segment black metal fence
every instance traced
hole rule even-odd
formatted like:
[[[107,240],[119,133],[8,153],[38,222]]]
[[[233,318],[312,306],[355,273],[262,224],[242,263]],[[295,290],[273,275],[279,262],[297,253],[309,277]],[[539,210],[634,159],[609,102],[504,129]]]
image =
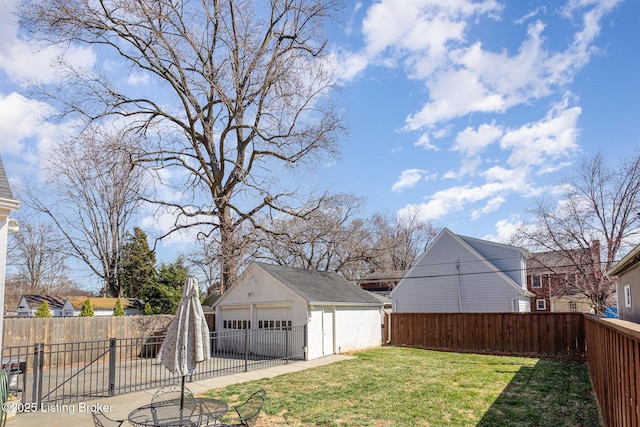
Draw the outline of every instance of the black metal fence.
[[[32,346],[7,347],[2,349],[2,363],[10,378],[10,393],[20,396],[23,403],[31,408],[44,409],[51,405],[70,403],[77,401],[110,396],[162,386],[179,380],[155,359],[165,336],[158,335],[146,338],[122,338],[58,344],[36,344]],[[198,365],[193,373],[186,378],[191,381],[239,372],[247,371],[284,363],[290,360],[304,360],[306,347],[306,326],[295,326],[284,329],[244,329],[216,332],[211,332],[211,357]]]

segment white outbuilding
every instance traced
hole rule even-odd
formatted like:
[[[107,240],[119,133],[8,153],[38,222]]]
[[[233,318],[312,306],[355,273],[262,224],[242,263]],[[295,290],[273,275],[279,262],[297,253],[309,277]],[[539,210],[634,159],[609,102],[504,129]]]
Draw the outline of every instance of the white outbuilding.
[[[337,273],[308,270],[274,265],[254,261],[247,267],[238,280],[214,305],[216,313],[216,331],[228,331],[238,329],[266,329],[286,331],[296,327],[306,326],[304,357],[308,360],[354,350],[380,346],[382,341],[381,324],[382,303],[368,292],[353,284]]]

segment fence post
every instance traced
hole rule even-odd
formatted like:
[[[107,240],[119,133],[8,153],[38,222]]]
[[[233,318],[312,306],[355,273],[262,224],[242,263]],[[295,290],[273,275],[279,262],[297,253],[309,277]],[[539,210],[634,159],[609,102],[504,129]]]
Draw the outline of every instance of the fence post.
[[[44,364],[44,343],[36,344],[36,352],[38,355],[38,373],[37,380],[38,384],[37,388],[38,390],[37,395],[37,399],[38,409],[42,406],[43,370]],[[36,381],[36,377],[34,373],[34,381]]]
[[[289,345],[289,330],[287,327],[285,330],[285,363],[288,363],[289,357],[288,351]]]
[[[34,346],[33,361],[33,375],[32,382],[33,380],[32,393],[32,403],[37,403],[39,408],[40,404],[38,400],[38,394],[37,387],[39,380],[38,381],[39,375],[39,344],[36,343]],[[26,371],[24,375],[26,379]]]
[[[244,371],[247,372],[248,370],[248,362],[249,344],[248,346],[249,338],[249,329],[245,328],[244,330],[245,334],[244,340],[245,358],[245,366]]]
[[[303,330],[303,354],[304,360],[308,360],[308,341],[307,330],[308,326],[309,325],[305,324]]]
[[[114,396],[115,392],[116,360],[116,338],[111,338],[109,344],[109,396]]]

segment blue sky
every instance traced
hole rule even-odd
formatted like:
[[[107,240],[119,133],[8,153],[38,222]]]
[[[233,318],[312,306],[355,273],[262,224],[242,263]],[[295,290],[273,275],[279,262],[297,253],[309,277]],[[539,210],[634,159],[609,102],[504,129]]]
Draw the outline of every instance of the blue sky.
[[[425,220],[463,235],[504,241],[538,198],[557,195],[559,184],[581,157],[604,148],[612,162],[638,145],[636,125],[639,114],[640,24],[640,2],[628,0],[511,1],[485,0],[386,0],[348,2],[340,17],[328,26],[329,49],[340,88],[333,96],[345,117],[349,132],[341,137],[342,158],[327,162],[318,173],[303,177],[308,186],[327,187],[333,192],[350,192],[366,199],[363,217],[376,212],[402,215],[410,212]],[[49,82],[56,79],[47,63],[61,52],[51,48],[37,51],[32,41],[11,22],[17,0],[0,0],[0,150],[8,175],[16,187],[21,181],[37,176],[47,151],[65,125],[46,122],[43,117],[52,108],[30,97],[26,79],[35,78]],[[95,65],[97,52],[73,46],[65,52],[75,64]],[[146,226],[159,232],[164,225],[145,219]],[[184,242],[175,244],[182,250]]]

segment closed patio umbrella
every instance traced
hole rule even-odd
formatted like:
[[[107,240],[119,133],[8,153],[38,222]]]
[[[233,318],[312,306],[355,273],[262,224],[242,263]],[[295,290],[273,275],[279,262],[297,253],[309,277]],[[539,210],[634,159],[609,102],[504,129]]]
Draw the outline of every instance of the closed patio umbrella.
[[[199,290],[196,278],[188,277],[183,287],[182,296],[175,315],[168,327],[166,335],[158,354],[159,361],[170,371],[174,374],[182,376],[182,383],[180,409],[184,408],[184,395],[185,377],[195,369],[197,364],[208,359],[210,354],[209,330],[199,298]]]

